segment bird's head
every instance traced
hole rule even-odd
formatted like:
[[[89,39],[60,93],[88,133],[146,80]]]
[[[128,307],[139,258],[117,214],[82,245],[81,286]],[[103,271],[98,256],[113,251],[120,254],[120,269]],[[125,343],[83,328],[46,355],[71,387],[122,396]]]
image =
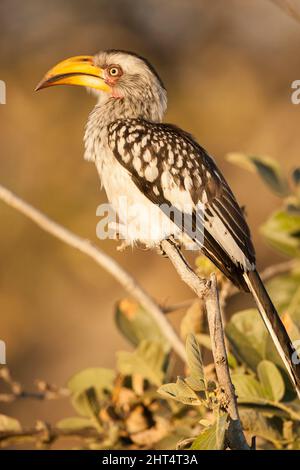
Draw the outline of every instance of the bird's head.
[[[106,50],[99,53],[93,56],[76,56],[62,61],[49,70],[35,89],[38,90],[52,86],[59,85],[74,85],[83,86],[93,91],[97,95],[99,104],[110,102],[110,104],[124,101],[126,110],[134,110],[146,115],[141,116],[152,120],[161,120],[166,108],[167,101],[165,88],[159,76],[151,64],[145,59],[134,53],[116,50]]]

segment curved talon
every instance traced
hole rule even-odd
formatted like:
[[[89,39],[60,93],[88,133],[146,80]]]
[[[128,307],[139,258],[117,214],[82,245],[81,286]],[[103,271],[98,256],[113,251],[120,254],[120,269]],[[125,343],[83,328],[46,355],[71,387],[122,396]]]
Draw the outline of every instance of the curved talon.
[[[165,259],[167,256],[167,255],[165,251],[163,249],[161,245],[160,245],[156,247],[156,250],[157,254],[163,256]]]
[[[127,248],[131,246],[130,242],[126,241],[128,240],[123,240],[123,242],[116,247],[117,251],[123,252]]]

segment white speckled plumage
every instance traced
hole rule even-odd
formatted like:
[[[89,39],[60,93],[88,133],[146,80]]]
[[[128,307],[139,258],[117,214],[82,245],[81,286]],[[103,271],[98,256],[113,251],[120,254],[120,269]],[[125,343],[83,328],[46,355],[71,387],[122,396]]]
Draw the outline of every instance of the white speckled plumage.
[[[108,198],[123,224],[129,224],[128,217],[117,202],[126,196],[129,204],[142,204],[148,209],[136,216],[134,220],[130,220],[134,234],[128,242],[140,241],[150,246],[158,244],[161,240],[171,235],[176,236],[181,242],[188,239],[189,247],[191,240],[172,221],[170,225],[169,215],[162,214],[158,204],[168,203],[183,213],[191,214],[197,210],[197,202],[209,204],[208,191],[204,183],[213,177],[216,170],[212,161],[201,147],[193,142],[191,137],[170,126],[160,124],[166,109],[166,92],[160,80],[151,67],[141,58],[120,51],[98,53],[94,62],[103,67],[112,64],[119,64],[125,72],[117,84],[117,93],[123,99],[117,99],[105,93],[97,92],[98,102],[89,118],[85,135],[85,158],[95,162],[100,177]],[[232,194],[228,187],[228,193],[242,222],[241,230],[250,248],[245,251],[244,246],[220,217],[215,222],[209,214],[202,222],[205,228],[209,230],[215,242],[222,245],[226,250],[229,260],[246,270],[252,269],[255,265],[253,252],[248,229]],[[155,225],[159,219],[161,227],[156,227],[154,239],[145,239],[145,233],[151,233],[151,227],[146,228],[147,224]],[[150,208],[157,214],[157,219],[148,217]],[[195,241],[202,249],[203,233]],[[140,187],[134,180],[134,175],[140,178]],[[141,187],[147,185],[147,196]],[[153,198],[149,197],[150,184]],[[193,199],[193,194],[197,194],[198,200]],[[208,256],[211,248],[207,247]]]

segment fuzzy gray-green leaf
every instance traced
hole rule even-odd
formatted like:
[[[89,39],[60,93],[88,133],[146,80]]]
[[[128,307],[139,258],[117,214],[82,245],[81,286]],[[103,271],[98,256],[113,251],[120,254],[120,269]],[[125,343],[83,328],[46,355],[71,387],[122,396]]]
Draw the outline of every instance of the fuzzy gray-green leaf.
[[[186,341],[186,347],[188,364],[190,369],[190,374],[194,385],[193,390],[203,390],[205,387],[205,381],[203,365],[201,352],[199,344],[194,334],[188,334]],[[194,387],[196,387],[198,382],[198,389]]]
[[[283,174],[282,170],[277,161],[267,156],[258,156],[248,155],[241,153],[229,153],[226,157],[228,161],[237,165],[243,168],[253,172],[257,172],[265,183],[278,195],[283,197],[289,193],[289,189],[287,181]]]
[[[196,438],[191,447],[191,450],[223,450],[224,446],[224,442],[225,434],[227,426],[227,422],[228,414],[221,415],[223,416],[218,416],[216,422],[210,427],[206,429]]]
[[[124,351],[117,352],[117,369],[124,375],[131,375],[138,374],[152,383],[158,386],[162,383],[164,375],[163,367],[165,359],[165,354],[163,346],[160,342],[154,342],[146,340],[143,340],[138,347],[133,353]]]
[[[122,301],[118,303],[115,313],[115,320],[119,329],[122,333],[134,346],[138,346],[142,340],[146,340],[159,342],[163,345],[165,352],[169,352],[170,346],[157,324],[145,309],[136,302],[124,298]]]
[[[282,398],[284,394],[285,390],[285,386],[281,374],[275,364],[267,360],[262,360],[259,364],[257,368],[257,372],[259,379],[261,385],[265,396],[272,401],[279,402]]]
[[[158,390],[158,392],[165,397],[173,399],[187,405],[200,405],[202,402],[198,397],[194,391],[189,387],[181,377],[178,377],[176,383],[171,383],[162,385]]]

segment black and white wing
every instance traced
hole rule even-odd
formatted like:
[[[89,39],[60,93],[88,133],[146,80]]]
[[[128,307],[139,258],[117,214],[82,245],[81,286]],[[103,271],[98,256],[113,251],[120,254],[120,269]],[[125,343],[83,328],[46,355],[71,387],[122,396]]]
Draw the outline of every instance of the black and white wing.
[[[160,124],[152,123],[139,119],[120,119],[109,125],[108,141],[116,159],[128,170],[134,183],[147,198],[162,208],[171,206],[175,211],[175,215],[172,219],[178,226],[178,221],[190,219],[188,223],[183,223],[183,229],[190,238],[199,245],[199,249],[230,279],[241,288],[248,290],[242,275],[246,271],[255,269],[255,255],[248,227],[243,214],[231,190],[213,160],[191,135],[170,124]],[[168,215],[173,212],[168,211]]]

